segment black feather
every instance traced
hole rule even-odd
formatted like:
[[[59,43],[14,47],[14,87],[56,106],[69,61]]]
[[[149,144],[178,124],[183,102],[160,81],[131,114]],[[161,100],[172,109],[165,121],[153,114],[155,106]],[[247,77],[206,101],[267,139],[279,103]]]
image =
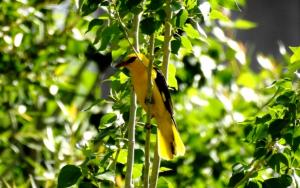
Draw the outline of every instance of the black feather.
[[[158,68],[154,68],[155,72],[156,70],[156,75],[155,82],[161,94],[164,104],[166,108],[170,114],[175,124],[175,122],[173,118],[173,107],[170,94],[165,78],[162,73]]]

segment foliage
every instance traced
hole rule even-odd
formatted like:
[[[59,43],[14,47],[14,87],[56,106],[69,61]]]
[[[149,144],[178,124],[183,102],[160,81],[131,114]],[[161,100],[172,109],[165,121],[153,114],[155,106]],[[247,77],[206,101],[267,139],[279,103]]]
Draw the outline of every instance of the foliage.
[[[123,187],[126,168],[127,150],[127,123],[129,118],[130,100],[130,81],[128,72],[119,69],[107,79],[107,67],[111,61],[117,61],[125,55],[132,52],[133,33],[131,31],[133,17],[137,12],[144,10],[140,26],[140,48],[143,53],[148,54],[149,35],[155,34],[155,65],[161,67],[166,2],[161,1],[104,1],[83,0],[77,1],[16,1],[4,0],[0,5],[5,11],[0,16],[0,74],[0,155],[0,186],[13,187],[66,187],[70,186],[87,187]],[[186,0],[184,1],[171,1],[173,17],[171,21],[173,28],[171,44],[171,63],[169,67],[168,83],[171,87],[176,119],[179,131],[187,148],[186,155],[171,161],[162,161],[157,187],[275,187],[299,186],[300,141],[299,118],[299,75],[297,71],[300,66],[299,47],[290,47],[292,54],[285,52],[280,60],[261,54],[256,55],[261,69],[257,72],[251,70],[251,56],[244,45],[233,37],[236,29],[249,29],[255,27],[255,23],[241,19],[232,20],[229,12],[240,10],[245,4],[244,0],[228,1],[213,0],[207,1]],[[136,143],[133,176],[135,186],[142,186],[141,180],[143,175],[146,113],[139,108],[137,114]],[[156,132],[155,121],[151,129],[151,156],[153,155]],[[104,84],[109,83],[110,91],[108,96],[98,87],[100,82]]]

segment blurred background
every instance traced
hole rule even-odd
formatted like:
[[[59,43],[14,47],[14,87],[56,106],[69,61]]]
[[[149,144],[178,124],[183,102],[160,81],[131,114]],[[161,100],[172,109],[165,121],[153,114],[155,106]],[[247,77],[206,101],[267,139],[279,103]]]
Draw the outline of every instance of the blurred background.
[[[276,58],[280,58],[282,54],[280,53],[279,46],[283,44],[287,46],[297,46],[300,41],[300,2],[297,0],[289,0],[284,2],[280,0],[252,0],[247,2],[247,6],[241,9],[241,12],[235,12],[235,14],[240,16],[246,19],[257,23],[257,27],[253,29],[244,31],[237,31],[237,38],[244,42],[249,49],[252,55],[258,52],[263,53],[267,55],[272,55],[276,57]],[[252,66],[257,68],[257,62],[256,58],[253,58],[255,65]]]
[[[73,165],[65,179],[76,177],[77,187],[123,187],[126,168],[127,146],[127,128],[124,122],[128,121],[130,107],[128,73],[112,68],[111,64],[131,48],[128,44],[120,27],[110,23],[107,8],[111,1],[33,0],[1,0],[0,6],[0,187],[12,188],[17,187],[57,187],[58,176],[62,167],[68,164]],[[227,187],[235,164],[251,164],[256,145],[245,138],[248,129],[238,123],[257,116],[261,112],[262,108],[275,92],[274,88],[264,89],[281,76],[284,68],[288,63],[291,52],[287,47],[300,45],[300,9],[299,0],[241,0],[233,1],[211,0],[211,4],[216,1],[218,6],[211,8],[222,12],[220,16],[205,22],[202,16],[197,17],[200,29],[196,30],[187,26],[174,37],[170,70],[172,94],[178,127],[187,149],[187,154],[172,161],[163,161],[159,181],[159,187]],[[134,172],[134,183],[139,186],[143,168],[145,135],[144,131],[145,113],[139,108],[137,112],[138,117]],[[197,6],[194,15],[205,15],[207,2],[197,1]],[[161,38],[156,40],[157,64],[161,62],[161,49],[162,43]],[[132,12],[123,9],[125,23],[131,25]],[[142,32],[141,41],[141,49],[147,49],[148,39]],[[262,178],[274,176],[271,171],[262,171],[256,176]],[[153,127],[151,137],[152,147],[154,147],[156,127]],[[242,21],[238,23],[237,19],[246,19],[257,24]],[[179,6],[176,17],[183,8]],[[190,23],[186,17],[183,24]],[[99,9],[98,3],[103,3]]]

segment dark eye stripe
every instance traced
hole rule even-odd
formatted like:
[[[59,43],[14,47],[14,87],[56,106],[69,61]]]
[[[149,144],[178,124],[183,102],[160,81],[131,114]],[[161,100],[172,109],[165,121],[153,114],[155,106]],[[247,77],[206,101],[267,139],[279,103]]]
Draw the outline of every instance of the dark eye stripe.
[[[125,63],[125,64],[129,64],[135,61],[137,57],[132,57],[128,59]]]

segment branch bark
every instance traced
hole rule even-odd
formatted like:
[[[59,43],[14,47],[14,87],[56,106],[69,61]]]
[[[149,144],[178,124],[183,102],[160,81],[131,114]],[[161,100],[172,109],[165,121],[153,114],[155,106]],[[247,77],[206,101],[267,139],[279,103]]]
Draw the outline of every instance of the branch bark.
[[[150,146],[151,126],[151,113],[152,93],[153,86],[152,79],[152,71],[153,67],[154,51],[154,41],[155,37],[153,33],[150,37],[150,43],[148,53],[149,51],[149,59],[148,72],[147,91],[147,96],[146,100],[147,108],[147,117],[146,128],[146,134],[145,153],[145,159],[144,178],[144,187],[147,188],[149,187],[149,179],[150,159]]]
[[[131,101],[130,114],[128,126],[128,151],[127,164],[127,168],[125,180],[125,188],[131,188],[133,187],[132,178],[132,174],[134,162],[134,156],[135,136],[136,115],[137,104],[136,99],[136,94],[135,94],[133,86],[131,86]],[[142,11],[134,16],[133,25],[133,30],[134,46],[134,50],[139,53],[139,25],[142,13]]]
[[[170,46],[170,45],[172,37],[172,27],[171,23],[172,15],[171,0],[166,0],[166,4],[167,4],[166,8],[166,12],[165,29],[164,36],[163,53],[163,60],[162,71],[165,77],[166,81],[168,80],[168,67],[170,56],[170,51],[171,53]]]
[[[166,12],[165,29],[164,36],[163,55],[163,60],[162,71],[165,77],[167,83],[168,77],[168,66],[170,58],[170,51],[171,53],[170,47],[172,36],[172,28],[171,21],[172,17],[171,0],[166,0],[166,4],[167,4],[166,8]],[[158,143],[156,142],[155,154],[154,155],[153,165],[150,183],[150,188],[156,188],[157,186],[157,184],[159,173],[160,164],[161,160],[158,153]]]

